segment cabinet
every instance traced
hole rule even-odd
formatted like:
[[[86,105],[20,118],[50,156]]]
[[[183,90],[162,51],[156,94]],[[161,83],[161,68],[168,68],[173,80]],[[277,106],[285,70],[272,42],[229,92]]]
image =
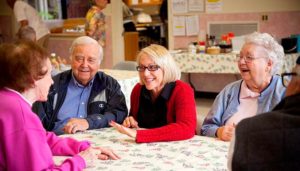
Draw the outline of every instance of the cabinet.
[[[124,42],[125,48],[124,46],[125,52],[125,60],[128,61],[134,61],[136,60],[136,56],[139,50],[138,38],[139,40],[138,32],[124,32]]]

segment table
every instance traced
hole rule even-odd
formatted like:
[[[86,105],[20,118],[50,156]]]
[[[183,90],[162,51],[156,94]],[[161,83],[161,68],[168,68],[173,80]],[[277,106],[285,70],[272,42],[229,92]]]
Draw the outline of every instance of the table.
[[[238,67],[235,61],[236,57],[236,53],[219,54],[215,55],[205,54],[178,53],[173,55],[175,61],[180,69],[182,73],[186,74],[188,78],[185,79],[197,90],[200,91],[206,91],[219,92],[225,85],[238,79],[240,79],[239,75],[240,75]],[[283,63],[282,67],[278,74],[285,72],[291,72],[296,63],[296,60],[300,54],[300,53],[295,53],[293,54],[286,54]],[[202,86],[203,83],[207,85]]]
[[[127,108],[130,109],[130,96],[133,88],[139,81],[138,72],[136,71],[119,70],[105,69],[101,69],[101,71],[102,71],[108,75],[109,75],[116,79],[120,85],[121,87],[121,89],[124,94],[126,101]]]
[[[183,53],[179,53],[173,55],[175,61],[181,70],[182,72],[189,73],[219,73],[230,74],[228,73],[234,74],[238,73],[239,75],[239,71],[236,61],[235,63],[236,55],[235,53],[218,54],[214,55],[206,54],[197,54]],[[300,53],[294,53],[292,54],[286,54],[285,57],[281,71],[279,71],[279,75],[283,72],[290,72],[295,65],[296,64],[296,60],[300,54]]]
[[[125,135],[119,133],[113,128],[102,128],[104,129],[92,130],[75,134],[63,135],[60,137],[72,137],[78,140],[89,140],[93,145],[98,146],[108,147],[114,150],[121,158],[120,160],[110,160],[104,161],[100,160],[92,167],[87,168],[86,170],[94,170],[117,171],[128,170],[132,171],[137,170],[165,171],[169,170],[176,171],[186,170],[209,171],[218,171],[227,170],[227,155],[230,143],[221,141],[215,138],[200,136],[196,135],[191,139],[182,141],[147,143],[138,144],[131,138]],[[55,163],[58,164],[67,157],[55,157]]]

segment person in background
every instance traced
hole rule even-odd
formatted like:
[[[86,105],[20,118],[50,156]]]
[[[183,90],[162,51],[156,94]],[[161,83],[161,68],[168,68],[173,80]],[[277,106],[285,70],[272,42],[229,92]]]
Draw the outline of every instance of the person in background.
[[[15,17],[20,26],[19,30],[20,30],[24,27],[29,26],[33,28],[36,33],[36,39],[39,45],[40,45],[46,48],[48,44],[48,41],[50,34],[49,30],[46,25],[42,20],[37,11],[31,6],[24,1],[20,0],[7,0],[7,2],[12,9],[13,9]]]
[[[162,46],[153,44],[141,50],[141,51],[137,56],[137,69],[139,73],[140,81],[134,88],[131,94],[131,106],[129,116],[124,121],[122,125],[112,122],[109,124],[114,127],[120,132],[134,138],[136,142],[140,143],[164,141],[170,141],[183,140],[191,138],[194,136],[196,127],[196,109],[193,89],[187,84],[179,80],[181,75],[180,71],[168,50]]]
[[[87,36],[89,36],[98,41],[99,44],[103,47],[105,47],[106,34],[105,31],[106,28],[105,15],[104,15],[102,10],[107,7],[108,1],[109,0],[92,0],[92,6],[89,10],[86,15],[86,20],[85,31]]]
[[[29,170],[33,171],[48,170],[81,170],[92,164],[93,161],[99,159],[106,159],[110,158],[115,159],[119,158],[113,151],[99,147],[91,147],[90,143],[86,141],[80,142],[70,138],[59,138],[54,133],[45,131],[39,119],[36,114],[31,111],[31,104],[38,100],[46,101],[49,88],[53,81],[51,77],[51,63],[45,50],[33,42],[21,42],[17,44],[4,44],[0,45],[0,112],[0,170]],[[73,157],[67,159],[60,165],[56,166],[53,162],[53,155],[65,155]]]
[[[299,103],[300,99],[300,57],[298,57],[295,68],[294,68],[292,73],[285,73],[281,75],[285,86],[287,86],[286,97],[275,107],[273,111],[269,112],[241,121],[237,126],[235,136],[232,140],[230,147],[228,161],[229,170],[273,170],[300,170],[300,160],[299,156],[300,150],[299,146],[300,142],[300,107]]]
[[[34,29],[32,27],[28,26],[23,26],[25,27],[21,27],[18,31],[17,36],[19,40],[31,41],[36,42],[36,33]]]
[[[51,87],[47,102],[37,102],[34,106],[34,110],[39,116],[46,130],[53,131],[59,135],[65,133],[74,133],[78,131],[83,131],[89,129],[96,129],[109,126],[108,124],[110,120],[122,123],[128,112],[124,95],[121,90],[120,86],[116,80],[100,71],[98,71],[103,55],[103,50],[97,41],[87,36],[83,36],[74,40],[70,49],[71,57],[71,70],[64,71],[54,77],[54,83]]]
[[[282,46],[278,44],[276,40],[267,33],[261,33],[255,32],[245,37],[245,42],[237,59],[238,68],[239,68],[242,79],[234,82],[228,85],[219,93],[205,119],[201,131],[201,135],[220,138],[221,140],[228,141],[230,140],[235,129],[235,125],[239,123],[242,119],[254,116],[257,114],[271,111],[281,100],[284,96],[285,88],[282,84],[280,76],[276,75],[281,68],[284,55]]]

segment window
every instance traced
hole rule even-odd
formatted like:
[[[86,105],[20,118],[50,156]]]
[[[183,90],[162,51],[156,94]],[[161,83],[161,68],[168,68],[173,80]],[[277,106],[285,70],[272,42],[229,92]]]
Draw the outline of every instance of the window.
[[[46,20],[61,19],[62,19],[62,15],[61,0],[28,0],[28,3],[34,7],[38,10],[42,18],[42,19]]]

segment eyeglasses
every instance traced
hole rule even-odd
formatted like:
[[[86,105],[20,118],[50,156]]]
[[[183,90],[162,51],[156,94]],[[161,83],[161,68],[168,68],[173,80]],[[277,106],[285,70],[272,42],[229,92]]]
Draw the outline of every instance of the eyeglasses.
[[[257,57],[247,56],[243,56],[237,55],[236,58],[236,60],[234,61],[239,62],[240,62],[243,58],[246,63],[250,63],[255,60],[261,58],[267,58],[265,57]]]
[[[294,72],[290,73],[285,73],[281,74],[282,82],[283,86],[286,87],[287,87],[292,79],[292,76],[297,76],[298,74]]]
[[[137,71],[142,72],[143,72],[147,69],[149,71],[155,71],[159,69],[161,67],[157,65],[148,65],[150,66],[145,67],[147,66],[137,66],[136,69]]]

